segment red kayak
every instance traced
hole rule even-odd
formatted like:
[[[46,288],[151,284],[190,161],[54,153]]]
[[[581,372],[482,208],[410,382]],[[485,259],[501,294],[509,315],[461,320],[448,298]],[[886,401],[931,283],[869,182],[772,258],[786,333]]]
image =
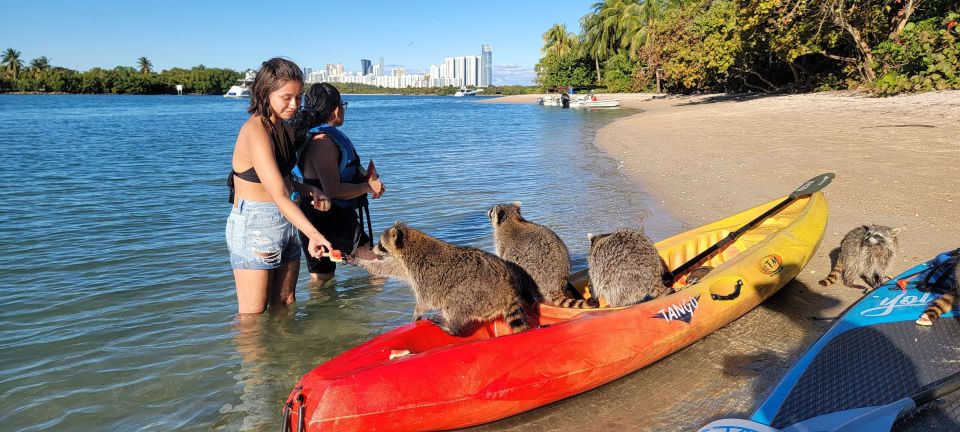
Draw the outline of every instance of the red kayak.
[[[672,294],[630,307],[577,310],[539,305],[539,327],[515,334],[501,321],[483,323],[466,337],[451,336],[429,321],[418,321],[387,332],[316,367],[299,381],[284,406],[285,425],[291,430],[326,431],[334,430],[369,431],[438,430],[467,427],[507,417],[589,390],[623,376],[683,348],[748,312],[794,277],[807,262],[818,245],[826,225],[827,209],[823,196],[819,193],[796,201],[712,256],[707,263],[715,269],[703,279]],[[659,242],[658,251],[672,269],[775,205],[775,201]],[[583,272],[571,281],[582,290],[588,282]]]

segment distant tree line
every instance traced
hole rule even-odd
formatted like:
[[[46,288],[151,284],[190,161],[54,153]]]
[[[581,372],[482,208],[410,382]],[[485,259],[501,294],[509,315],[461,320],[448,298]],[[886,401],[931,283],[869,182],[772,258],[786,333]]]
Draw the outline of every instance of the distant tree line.
[[[686,93],[703,91],[770,92],[858,88],[887,94],[909,91],[960,89],[960,1],[951,0],[607,0],[595,2],[580,21],[580,33],[569,32],[564,25],[556,24],[544,33],[540,60],[535,69],[539,86],[546,87],[602,85],[616,92],[656,90],[658,82],[663,91]]]
[[[455,94],[460,88],[454,86],[417,88],[419,87],[397,88],[388,88],[366,84],[354,83],[342,83],[336,82],[331,84],[335,86],[341,93],[354,94],[390,94],[413,95],[436,95],[447,96]],[[508,86],[493,86],[483,87],[479,95],[510,95],[536,93],[540,91],[539,86],[506,85]],[[470,89],[480,90],[482,88],[469,86]]]
[[[242,77],[241,73],[230,69],[210,68],[200,65],[190,69],[174,68],[157,73],[152,70],[152,64],[145,56],[138,59],[136,68],[128,66],[118,66],[112,69],[93,68],[83,72],[52,65],[46,56],[38,57],[26,65],[21,58],[21,53],[9,47],[2,55],[0,79],[0,92],[44,92],[67,93],[112,94],[176,94],[176,85],[183,85],[183,93],[202,94],[223,94]]]

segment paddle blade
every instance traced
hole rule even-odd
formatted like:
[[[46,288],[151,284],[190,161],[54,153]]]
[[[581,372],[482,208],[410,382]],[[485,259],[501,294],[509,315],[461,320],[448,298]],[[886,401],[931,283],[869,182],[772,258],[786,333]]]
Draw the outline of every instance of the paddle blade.
[[[789,195],[790,199],[794,199],[801,196],[809,195],[821,190],[829,184],[836,175],[833,173],[826,173],[810,179]]]

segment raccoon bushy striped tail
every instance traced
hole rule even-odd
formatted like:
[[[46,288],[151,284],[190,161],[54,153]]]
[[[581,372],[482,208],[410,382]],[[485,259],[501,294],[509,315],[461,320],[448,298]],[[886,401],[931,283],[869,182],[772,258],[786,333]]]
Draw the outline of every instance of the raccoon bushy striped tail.
[[[516,301],[513,308],[507,310],[503,315],[503,319],[510,327],[513,333],[517,333],[529,329],[529,324],[521,301]]]
[[[838,260],[836,264],[830,273],[824,278],[819,281],[820,286],[828,286],[833,284],[837,282],[841,275],[843,268],[843,264],[841,260]]]
[[[933,321],[938,319],[941,315],[950,311],[953,307],[956,295],[956,292],[948,292],[943,295],[932,302],[929,306],[920,316],[916,323],[922,325],[932,325]]]
[[[546,299],[550,303],[561,307],[582,309],[583,308],[595,308],[599,307],[599,304],[595,298],[583,299],[575,299],[569,298],[559,293],[555,293]]]

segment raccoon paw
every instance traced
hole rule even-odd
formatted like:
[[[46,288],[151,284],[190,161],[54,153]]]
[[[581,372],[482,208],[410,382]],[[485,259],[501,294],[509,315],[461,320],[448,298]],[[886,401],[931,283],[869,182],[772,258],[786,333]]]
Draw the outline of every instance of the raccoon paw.
[[[586,305],[592,308],[599,308],[600,306],[599,300],[595,297],[591,297],[587,299],[586,298],[585,303]]]
[[[924,313],[914,322],[918,325],[925,326],[932,326],[933,322],[932,321],[926,313]]]

